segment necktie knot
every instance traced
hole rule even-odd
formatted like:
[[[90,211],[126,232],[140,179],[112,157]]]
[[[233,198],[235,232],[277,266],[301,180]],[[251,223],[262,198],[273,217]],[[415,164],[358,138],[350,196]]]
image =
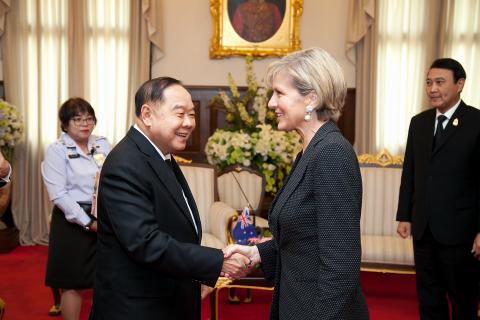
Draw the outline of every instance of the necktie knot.
[[[173,165],[171,159],[165,159],[165,162],[170,168],[171,169],[173,170]]]
[[[437,118],[438,124],[443,125],[443,122],[448,119],[447,118],[445,115],[439,115]]]

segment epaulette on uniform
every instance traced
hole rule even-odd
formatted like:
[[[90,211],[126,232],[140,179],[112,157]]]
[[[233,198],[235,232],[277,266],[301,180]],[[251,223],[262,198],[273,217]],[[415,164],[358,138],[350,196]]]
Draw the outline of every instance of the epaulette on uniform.
[[[68,148],[76,147],[75,143],[71,142],[73,143],[68,143],[61,138],[59,138],[55,143],[58,145],[62,145]]]

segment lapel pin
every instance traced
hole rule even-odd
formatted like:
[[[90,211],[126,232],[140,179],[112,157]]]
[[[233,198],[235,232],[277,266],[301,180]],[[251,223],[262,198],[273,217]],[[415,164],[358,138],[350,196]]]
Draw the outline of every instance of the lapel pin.
[[[452,125],[454,126],[458,126],[459,122],[458,118],[455,118],[453,121]]]

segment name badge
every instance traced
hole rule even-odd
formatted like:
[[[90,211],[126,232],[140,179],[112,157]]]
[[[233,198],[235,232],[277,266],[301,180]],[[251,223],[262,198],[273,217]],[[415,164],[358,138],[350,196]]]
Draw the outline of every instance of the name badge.
[[[105,154],[101,153],[95,153],[93,156],[93,158],[97,166],[100,168],[102,167],[106,157],[105,158]]]
[[[77,153],[78,154],[69,154],[68,157],[69,159],[73,159],[78,158],[81,156]]]

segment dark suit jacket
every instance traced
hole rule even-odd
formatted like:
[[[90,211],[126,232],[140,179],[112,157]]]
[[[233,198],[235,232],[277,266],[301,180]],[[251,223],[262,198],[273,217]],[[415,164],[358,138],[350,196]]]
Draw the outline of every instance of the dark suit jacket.
[[[466,104],[462,101],[445,128],[444,136],[436,148],[432,150],[436,110],[430,109],[419,114],[412,118],[409,130],[402,176],[397,217],[398,221],[412,221],[412,234],[415,240],[421,238],[428,223],[434,238],[441,243],[449,245],[472,242],[475,236],[480,230],[480,111]]]
[[[146,138],[132,127],[127,135],[109,154],[102,169],[98,199],[98,219],[97,268],[94,291],[91,319],[200,319],[200,281],[213,286],[219,276],[223,261],[223,251],[200,246],[201,236],[201,225],[195,202],[186,182],[177,165],[173,163],[178,171],[197,224],[200,234],[196,233],[192,220],[178,183],[173,172]]]
[[[313,319],[331,320],[368,319],[368,311],[359,282],[361,253],[360,232],[360,221],[362,188],[360,171],[356,156],[351,146],[343,137],[334,123],[328,121],[316,133],[304,154],[295,161],[294,167],[285,184],[274,200],[269,213],[269,224],[274,240],[257,245],[261,256],[263,270],[268,278],[274,278],[275,288],[271,310],[270,319]]]

